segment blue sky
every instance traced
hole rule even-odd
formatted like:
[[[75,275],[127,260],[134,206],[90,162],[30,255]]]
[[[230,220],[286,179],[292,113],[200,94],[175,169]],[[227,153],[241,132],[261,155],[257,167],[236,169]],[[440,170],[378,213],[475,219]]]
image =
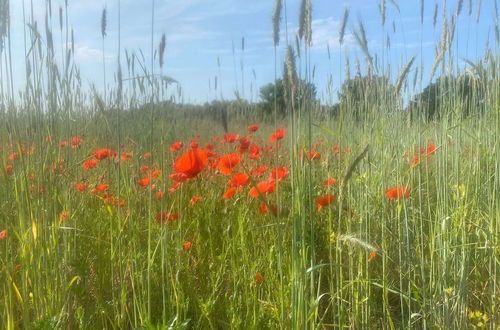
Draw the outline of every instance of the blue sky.
[[[162,70],[156,62],[155,72],[167,75],[177,80],[182,88],[184,102],[202,103],[216,98],[233,99],[235,90],[249,100],[258,101],[258,88],[274,79],[274,54],[271,17],[274,4],[273,0],[155,0],[154,46],[158,46],[162,33],[166,34],[166,45],[165,65]],[[351,33],[360,18],[364,22],[370,51],[384,66],[391,65],[393,78],[410,57],[416,55],[416,64],[424,66],[424,86],[434,60],[436,43],[440,40],[443,8],[442,0],[426,0],[424,8],[424,24],[420,24],[420,3],[416,0],[398,0],[399,13],[390,1],[386,1],[386,24],[382,29],[378,1],[366,0],[337,1],[329,0],[313,0],[313,43],[311,51],[311,64],[316,67],[314,81],[318,87],[318,94],[325,103],[335,101],[327,91],[327,78],[332,77],[334,96],[343,78],[345,58],[349,56],[352,74],[357,57],[362,63],[364,58]],[[69,0],[69,25],[75,30],[75,57],[85,84],[95,83],[98,88],[102,88],[102,51],[100,24],[102,9],[106,6],[108,13],[108,25],[104,51],[107,68],[107,83],[113,84],[113,71],[117,67],[118,13],[118,0]],[[472,0],[472,16],[468,16],[469,1],[464,1],[462,12],[457,21],[457,32],[453,44],[455,65],[463,66],[462,58],[476,60],[482,55],[487,42],[497,52],[494,37],[494,0],[482,0],[480,22],[476,22],[478,0]],[[142,0],[121,0],[121,46],[130,52],[142,49],[148,63],[150,54],[152,1]],[[15,84],[18,88],[24,84],[24,54],[22,8],[23,1],[28,5],[28,0],[11,1],[12,43],[15,72]],[[286,0],[289,40],[294,40],[298,24],[299,0]],[[53,15],[52,24],[56,49],[61,49],[58,15],[58,7],[64,4],[64,0],[52,0]],[[338,41],[340,23],[345,7],[351,8],[344,45],[340,48]],[[45,1],[33,0],[38,25],[44,27]],[[278,75],[281,75],[284,44],[285,22],[283,18],[281,42],[278,49]],[[457,1],[448,0],[446,11],[450,13],[456,12]],[[436,1],[438,2],[438,19],[435,29],[432,21]],[[219,91],[214,92],[214,80],[217,75]],[[386,34],[390,37],[391,48],[386,48]],[[241,51],[241,40],[245,37],[245,51]],[[299,66],[303,66],[304,60],[298,59]],[[329,45],[331,60],[326,52]],[[217,63],[219,57],[221,66],[219,71]]]

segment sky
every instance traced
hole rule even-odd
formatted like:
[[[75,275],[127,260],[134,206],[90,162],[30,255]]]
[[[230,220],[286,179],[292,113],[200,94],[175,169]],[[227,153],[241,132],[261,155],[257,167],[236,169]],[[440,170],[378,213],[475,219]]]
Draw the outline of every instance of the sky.
[[[259,101],[259,87],[273,81],[275,77],[275,62],[271,20],[274,4],[273,0],[120,0],[121,25],[118,29],[118,0],[68,0],[68,25],[74,30],[75,50],[75,61],[79,67],[84,85],[94,84],[99,89],[103,89],[103,53],[106,66],[106,80],[108,88],[115,84],[113,77],[118,59],[118,38],[120,34],[122,67],[124,65],[125,49],[130,53],[142,51],[147,65],[151,67],[151,41],[156,49],[163,33],[166,37],[165,65],[160,69],[158,61],[154,61],[154,72],[174,78],[182,91],[181,102],[201,103],[217,99],[235,99],[235,92],[251,101]],[[345,76],[345,60],[349,58],[351,75],[356,72],[356,59],[363,63],[364,57],[351,31],[358,29],[360,19],[365,27],[370,52],[385,69],[390,62],[392,80],[412,56],[416,56],[415,63],[423,66],[423,88],[429,81],[428,74],[435,58],[436,46],[440,39],[444,11],[449,14],[457,12],[457,0],[424,0],[423,25],[420,20],[420,0],[386,0],[386,21],[382,27],[378,1],[372,0],[313,0],[312,42],[309,61],[315,72],[313,80],[317,87],[318,95],[323,103],[335,102],[337,92]],[[455,66],[463,68],[465,58],[476,62],[483,54],[487,43],[498,55],[498,47],[494,40],[494,0],[466,0],[458,20],[453,47]],[[12,46],[15,87],[21,90],[25,83],[23,2],[29,12],[29,0],[16,0],[11,2]],[[286,0],[286,12],[281,25],[281,41],[277,48],[277,75],[281,77],[286,37],[295,45],[299,14],[300,0]],[[61,61],[63,42],[59,28],[59,6],[64,7],[64,0],[52,0],[52,26],[57,57]],[[43,32],[48,0],[33,0],[34,16]],[[343,45],[339,44],[339,30],[345,7],[349,9],[349,19]],[[103,48],[101,36],[101,16],[103,8],[107,9],[107,33]],[[303,75],[306,62],[303,52],[297,62]],[[432,25],[436,2],[438,6],[437,25]],[[177,86],[170,86],[170,92],[177,95]],[[480,20],[476,22],[479,2]],[[390,40],[390,48],[387,47],[387,35]],[[471,16],[467,15],[471,4]],[[415,65],[409,75],[413,76]],[[216,78],[218,90],[214,89]],[[125,69],[124,79],[129,73]]]

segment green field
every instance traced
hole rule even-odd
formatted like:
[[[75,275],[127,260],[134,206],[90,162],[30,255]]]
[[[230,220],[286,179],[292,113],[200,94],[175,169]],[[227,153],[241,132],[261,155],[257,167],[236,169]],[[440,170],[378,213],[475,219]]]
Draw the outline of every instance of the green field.
[[[411,60],[405,63],[392,80],[389,65],[379,67],[366,57],[366,73],[348,78],[339,90],[338,103],[329,105],[316,99],[306,83],[314,83],[309,66],[307,32],[312,27],[305,14],[301,61],[295,45],[274,44],[288,49],[278,69],[284,66],[281,83],[270,85],[268,99],[258,103],[240,99],[196,105],[163,98],[171,84],[136,58],[136,73],[128,60],[118,72],[116,84],[105,92],[81,87],[76,64],[69,60],[59,67],[44,36],[32,35],[33,53],[27,48],[31,76],[25,90],[17,96],[11,89],[12,65],[8,47],[1,48],[2,75],[0,129],[0,329],[497,329],[500,325],[500,96],[498,41],[485,52],[484,58],[458,73],[451,63],[460,55],[443,44],[435,62],[439,75],[426,91],[408,96],[410,67],[419,65]],[[364,37],[359,34],[360,48],[365,51]],[[2,39],[7,46],[10,35],[5,31]],[[498,32],[498,17],[492,26]]]

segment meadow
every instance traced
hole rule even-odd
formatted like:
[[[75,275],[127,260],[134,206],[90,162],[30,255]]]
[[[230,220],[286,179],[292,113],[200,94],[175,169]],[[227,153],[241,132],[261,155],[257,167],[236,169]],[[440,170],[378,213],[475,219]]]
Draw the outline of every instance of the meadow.
[[[2,24],[0,125],[0,329],[497,329],[500,323],[500,245],[500,106],[498,12],[493,27],[497,31],[495,43],[478,62],[467,62],[467,71],[454,66],[453,31],[444,18],[443,35],[431,75],[438,73],[434,88],[418,96],[405,94],[423,84],[417,70],[412,86],[408,73],[418,66],[411,57],[392,77],[390,63],[379,67],[369,50],[361,21],[354,32],[362,52],[364,74],[358,73],[339,89],[339,103],[326,105],[312,98],[304,82],[312,82],[314,74],[310,67],[311,1],[302,1],[297,42],[280,41],[287,54],[277,67],[283,82],[283,108],[275,90],[269,111],[265,106],[239,99],[196,106],[165,98],[166,89],[173,89],[171,79],[155,73],[155,66],[163,67],[164,38],[151,46],[152,66],[136,54],[126,54],[117,70],[113,86],[104,91],[83,88],[70,42],[60,45],[67,56],[58,63],[51,29],[40,32],[34,22],[26,22],[32,45],[26,52],[27,83],[24,91],[14,93],[8,29]],[[284,2],[277,0],[273,14],[275,48],[280,47],[279,33]],[[62,6],[52,19],[66,40],[72,40]],[[346,9],[341,31],[333,31],[342,38],[350,12]],[[101,26],[104,48],[107,11],[103,11]],[[103,71],[115,69],[103,62]]]

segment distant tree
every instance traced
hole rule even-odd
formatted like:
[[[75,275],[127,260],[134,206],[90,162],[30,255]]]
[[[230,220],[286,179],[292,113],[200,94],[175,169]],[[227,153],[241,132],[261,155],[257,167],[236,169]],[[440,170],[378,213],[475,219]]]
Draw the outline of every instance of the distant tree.
[[[282,79],[277,79],[274,84],[273,82],[263,86],[260,90],[261,108],[265,113],[270,114],[274,113],[275,101],[276,103],[277,111],[279,115],[285,115],[287,110],[287,103],[285,89],[285,85]],[[312,83],[305,80],[299,79],[295,92],[295,106],[309,107],[317,101],[317,95],[316,86]]]
[[[473,113],[481,113],[484,109],[484,95],[483,91],[484,87],[479,80],[470,74],[465,74],[458,76],[441,76],[434,82],[425,87],[424,90],[413,99],[409,106],[409,110],[412,117],[422,117],[427,120],[431,120],[439,118],[444,115],[444,111],[451,111],[463,118],[467,117]]]
[[[358,75],[353,78],[346,80],[342,85],[338,94],[341,109],[352,115],[355,119],[363,119],[368,113],[379,112],[383,109],[386,112],[395,110],[399,107],[400,101],[395,88],[390,82],[388,77],[372,75],[363,76]]]

